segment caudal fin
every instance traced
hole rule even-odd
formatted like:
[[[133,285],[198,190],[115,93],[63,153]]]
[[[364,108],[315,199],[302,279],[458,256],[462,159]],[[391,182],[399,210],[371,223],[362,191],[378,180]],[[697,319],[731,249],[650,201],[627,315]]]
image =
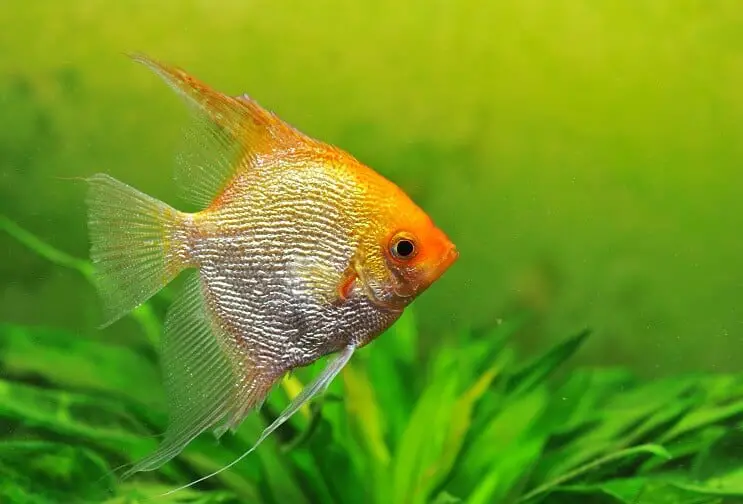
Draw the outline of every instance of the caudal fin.
[[[91,257],[94,267],[97,287],[103,300],[105,321],[103,327],[111,324],[144,302],[166,285],[186,266],[183,259],[184,244],[177,238],[184,222],[184,214],[157,200],[105,174],[97,174],[87,179],[89,186],[87,198],[89,235],[91,244]]]

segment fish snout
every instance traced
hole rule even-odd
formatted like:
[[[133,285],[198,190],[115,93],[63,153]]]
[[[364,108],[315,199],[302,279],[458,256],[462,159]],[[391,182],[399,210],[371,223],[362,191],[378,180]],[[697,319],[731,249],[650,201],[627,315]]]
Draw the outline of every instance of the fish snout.
[[[451,267],[453,263],[459,258],[459,252],[454,244],[447,240],[445,247],[438,260],[429,272],[428,284],[432,283],[440,278],[443,273]]]
[[[459,251],[453,243],[450,243],[448,251],[442,261],[443,269],[446,269],[452,265],[459,257]]]

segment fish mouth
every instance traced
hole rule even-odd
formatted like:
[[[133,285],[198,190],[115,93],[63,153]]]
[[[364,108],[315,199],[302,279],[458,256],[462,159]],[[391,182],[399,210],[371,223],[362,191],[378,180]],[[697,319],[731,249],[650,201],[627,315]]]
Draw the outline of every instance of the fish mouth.
[[[459,252],[456,247],[456,246],[452,244],[446,256],[442,260],[439,264],[439,268],[442,272],[448,269],[459,257]]]
[[[429,284],[434,282],[440,278],[443,274],[446,271],[456,262],[459,257],[459,253],[455,245],[451,244],[446,254],[443,256],[432,270],[432,274],[430,279]]]

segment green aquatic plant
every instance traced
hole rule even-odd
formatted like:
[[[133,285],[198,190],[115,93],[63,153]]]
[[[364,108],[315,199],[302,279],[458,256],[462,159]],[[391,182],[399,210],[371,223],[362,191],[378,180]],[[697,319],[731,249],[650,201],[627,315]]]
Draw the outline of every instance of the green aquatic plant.
[[[700,374],[644,382],[625,370],[601,368],[558,371],[588,337],[587,330],[574,335],[535,359],[523,360],[511,342],[524,321],[515,318],[489,327],[464,331],[423,359],[419,352],[419,339],[414,312],[410,311],[369,349],[360,352],[322,399],[305,408],[242,463],[212,479],[164,498],[164,502],[218,503],[237,502],[278,503],[345,502],[392,503],[659,503],[703,504],[733,502],[743,497],[743,467],[738,448],[743,442],[743,376]],[[154,497],[225,465],[249,448],[263,429],[323,363],[302,370],[283,381],[258,415],[250,416],[234,436],[226,436],[218,443],[206,434],[195,440],[177,459],[158,470],[121,482],[113,470],[152,451],[166,422],[155,349],[160,331],[160,314],[146,304],[131,315],[147,336],[148,347],[128,347],[82,337],[59,329],[0,324],[0,468],[0,501],[17,503],[78,502],[135,503]],[[2,216],[0,227],[46,259],[90,277],[90,264],[56,250]]]

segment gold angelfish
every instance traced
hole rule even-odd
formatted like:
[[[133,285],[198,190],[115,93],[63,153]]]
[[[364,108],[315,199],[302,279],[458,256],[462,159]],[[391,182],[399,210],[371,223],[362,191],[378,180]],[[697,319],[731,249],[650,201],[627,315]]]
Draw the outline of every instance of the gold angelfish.
[[[343,151],[302,134],[246,96],[234,97],[220,93],[181,70],[142,56],[133,56],[171,86],[194,109],[197,121],[188,138],[198,148],[181,155],[176,177],[186,197],[204,209],[195,213],[183,213],[104,174],[89,177],[88,205],[91,252],[108,325],[150,298],[184,270],[189,272],[183,288],[167,314],[162,345],[162,359],[171,420],[159,449],[134,465],[126,474],[156,469],[182,451],[193,438],[210,428],[218,435],[236,428],[286,373],[332,353],[341,352],[260,436],[252,450],[314,395],[324,390],[348,361],[356,349],[367,344],[397,320],[406,306],[451,266],[459,255],[450,240],[401,189]]]

